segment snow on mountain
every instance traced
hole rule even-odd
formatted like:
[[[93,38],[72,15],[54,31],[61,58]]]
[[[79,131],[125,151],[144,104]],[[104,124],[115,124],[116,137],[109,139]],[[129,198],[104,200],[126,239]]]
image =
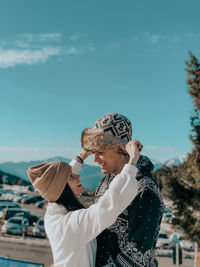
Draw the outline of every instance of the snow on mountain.
[[[175,158],[168,159],[167,161],[163,162],[163,165],[165,165],[169,167],[172,166],[176,166],[183,163],[186,159],[188,157],[185,155],[180,156]]]

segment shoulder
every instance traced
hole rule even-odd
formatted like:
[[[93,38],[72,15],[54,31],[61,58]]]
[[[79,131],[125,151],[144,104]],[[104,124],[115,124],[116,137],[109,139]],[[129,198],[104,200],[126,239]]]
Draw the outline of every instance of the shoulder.
[[[59,214],[67,214],[68,211],[66,209],[63,205],[58,204],[55,202],[49,202],[47,206],[46,213],[47,214],[52,214],[50,215]]]
[[[44,218],[45,228],[51,228],[52,224],[55,227],[57,224],[61,222],[62,218],[66,217],[67,213],[68,215],[69,213],[64,206],[57,204],[58,203],[49,202],[47,206],[46,212]]]
[[[152,196],[157,197],[162,203],[162,199],[160,190],[158,186],[152,178],[145,176],[142,177],[142,178],[138,180],[138,194],[141,198],[144,194],[147,195],[154,195]]]
[[[128,209],[129,212],[134,212],[132,213],[137,214],[137,212],[144,212],[145,209],[145,213],[149,211],[152,206],[154,211],[158,211],[158,209],[160,213],[163,213],[164,208],[164,204],[159,188],[156,184],[151,178],[143,176],[142,178],[138,180],[138,193],[129,206]]]

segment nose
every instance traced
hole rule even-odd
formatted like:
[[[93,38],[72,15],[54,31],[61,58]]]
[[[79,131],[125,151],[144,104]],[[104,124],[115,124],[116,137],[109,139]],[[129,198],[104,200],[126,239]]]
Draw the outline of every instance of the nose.
[[[94,155],[94,162],[97,162],[98,163],[100,159],[99,157],[99,153],[97,152],[95,152]]]

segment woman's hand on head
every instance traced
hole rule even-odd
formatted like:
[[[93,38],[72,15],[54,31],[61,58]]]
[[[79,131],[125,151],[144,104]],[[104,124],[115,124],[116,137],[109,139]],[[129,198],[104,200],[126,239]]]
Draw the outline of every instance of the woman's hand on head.
[[[131,140],[131,142],[130,140],[126,146],[126,150],[129,155],[129,164],[136,164],[140,156],[140,151],[142,148],[142,147],[141,143],[137,140]]]
[[[78,156],[84,161],[88,156],[92,154],[92,151],[86,151],[83,149],[82,149]]]

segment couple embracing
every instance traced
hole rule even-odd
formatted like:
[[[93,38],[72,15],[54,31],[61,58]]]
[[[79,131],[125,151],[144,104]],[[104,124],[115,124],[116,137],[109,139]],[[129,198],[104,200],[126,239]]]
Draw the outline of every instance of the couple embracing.
[[[128,118],[118,113],[110,113],[100,118],[91,128],[83,130],[81,139],[82,149],[79,155],[68,164],[64,162],[52,162],[39,164],[28,169],[28,175],[33,185],[48,202],[45,218],[45,228],[52,250],[55,267],[154,267],[158,266],[154,253],[164,207],[160,192],[152,177],[153,164],[147,157],[139,154],[142,147],[140,142],[132,139],[132,126]],[[105,176],[97,188],[95,195],[95,203],[86,209],[77,198],[84,190],[80,183],[79,171],[85,160],[90,154],[94,154],[94,161],[98,163],[102,172]]]

